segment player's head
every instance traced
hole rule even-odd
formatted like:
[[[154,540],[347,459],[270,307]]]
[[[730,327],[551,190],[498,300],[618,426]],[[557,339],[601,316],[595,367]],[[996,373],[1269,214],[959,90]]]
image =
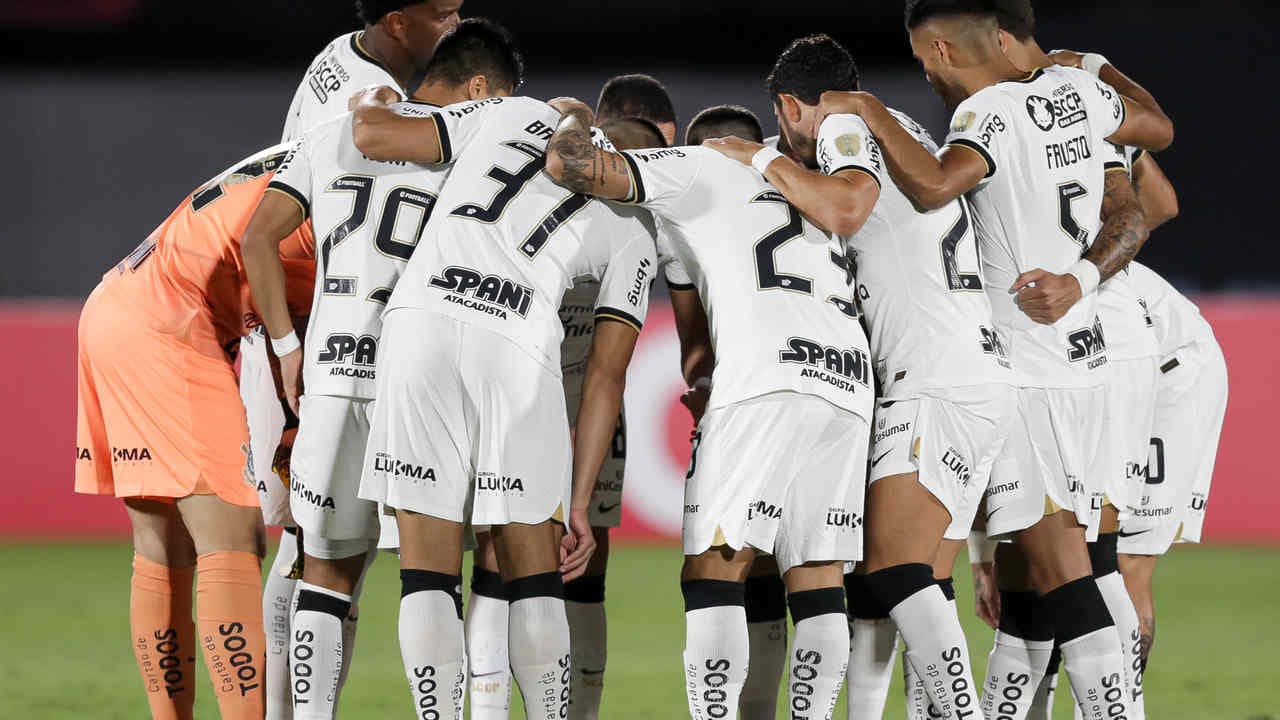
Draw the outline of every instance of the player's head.
[[[818,106],[822,93],[829,91],[851,91],[859,88],[859,75],[857,66],[849,51],[829,35],[817,34],[800,38],[794,41],[781,53],[767,79],[767,89],[774,106],[781,135],[796,155],[804,159],[806,165],[816,167],[816,138],[819,112]]]
[[[356,0],[356,11],[367,28],[376,26],[397,42],[411,58],[415,67],[422,68],[428,63],[440,38],[449,30],[458,24],[463,0]]]
[[[652,148],[666,148],[668,144],[660,128],[653,122],[643,118],[630,117],[609,119],[600,124],[600,128],[617,150],[632,150]]]
[[[686,131],[685,144],[690,145],[699,145],[704,141],[711,138],[734,136],[754,142],[763,142],[763,133],[759,120],[753,112],[743,106],[726,104],[709,107],[699,112],[690,123]]]
[[[452,102],[513,94],[523,82],[523,59],[510,33],[501,26],[485,18],[468,18],[444,35],[437,46],[435,54],[426,69],[426,74],[419,93],[436,93],[443,89],[449,94]]]
[[[667,145],[674,143],[676,131],[676,116],[673,104],[664,86],[653,77],[643,74],[629,74],[614,77],[606,82],[599,95],[595,112],[598,122],[618,118],[633,117],[647,120],[655,124],[662,132]]]
[[[913,53],[923,66],[928,81],[948,105],[954,107],[970,95],[973,73],[998,62],[1007,64],[1000,43],[997,13],[992,0],[907,0],[905,16]]]
[[[1021,42],[1031,41],[1034,37],[1036,24],[1034,10],[1030,0],[988,0],[995,15],[1000,29],[1008,33],[1015,39]]]

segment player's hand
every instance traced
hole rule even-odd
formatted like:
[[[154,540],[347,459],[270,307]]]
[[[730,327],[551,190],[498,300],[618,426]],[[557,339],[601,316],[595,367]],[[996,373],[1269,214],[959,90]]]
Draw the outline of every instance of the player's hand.
[[[1009,292],[1017,295],[1016,301],[1020,309],[1033,321],[1042,324],[1051,325],[1061,319],[1082,296],[1081,288],[1075,276],[1068,274],[1060,275],[1038,268],[1023,273],[1016,279]]]
[[[1080,68],[1084,54],[1070,50],[1060,49],[1049,52],[1049,57],[1058,65],[1067,67]]]
[[[361,89],[351,96],[348,103],[348,110],[354,110],[360,105],[384,107],[401,101],[402,97],[399,91],[389,86],[378,86],[372,85]]]
[[[586,103],[573,97],[561,96],[547,102],[563,115],[575,115],[585,127],[590,127],[595,123],[594,112]]]
[[[302,382],[301,369],[303,352],[300,347],[279,358],[282,383],[288,405],[296,415],[299,411],[299,399],[302,393]]]
[[[869,93],[860,91],[826,91],[820,96],[818,120],[813,127],[814,136],[827,116],[834,114],[851,114],[862,115],[867,112],[881,102],[875,96]]]
[[[994,563],[971,563],[974,587],[975,603],[975,615],[993,629],[998,627],[1001,612],[1000,597],[995,578]]]
[[[279,444],[274,455],[271,468],[273,472],[281,481],[286,489],[291,486],[291,474],[290,469],[292,445]]]
[[[699,423],[706,409],[710,394],[710,388],[704,385],[701,385],[689,388],[681,395],[680,401],[690,412],[695,426]]]
[[[733,136],[717,138],[711,138],[706,140],[701,144],[745,165],[750,165],[753,157],[757,152],[765,147],[763,144],[746,140]]]
[[[571,509],[568,525],[568,531],[561,540],[561,562],[560,569],[564,582],[569,582],[582,576],[587,568],[588,562],[596,547],[596,543],[589,520],[587,507]]]

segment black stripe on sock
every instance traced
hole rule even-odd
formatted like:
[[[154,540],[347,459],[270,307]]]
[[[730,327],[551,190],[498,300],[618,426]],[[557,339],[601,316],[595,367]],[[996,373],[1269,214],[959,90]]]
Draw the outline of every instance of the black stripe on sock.
[[[478,595],[502,601],[507,600],[506,596],[505,585],[499,573],[488,570],[478,566],[474,566],[470,586],[473,595]]]
[[[297,611],[303,611],[318,612],[332,615],[341,621],[346,619],[350,610],[351,602],[342,600],[331,595],[302,588],[299,592]]]
[[[748,623],[756,623],[773,622],[786,619],[787,610],[787,595],[784,582],[778,574],[771,574],[747,578],[744,591],[745,611]]]
[[[402,598],[414,593],[434,591],[445,592],[453,599],[457,613],[458,619],[462,618],[461,576],[416,569],[401,569],[400,574],[402,589]]]
[[[845,615],[845,594],[842,587],[834,587],[798,592],[789,594],[788,599],[793,623],[797,624],[810,618],[826,614]]]
[[[699,579],[681,582],[681,590],[685,603],[685,612],[713,607],[730,606],[745,607],[745,584],[728,581]]]
[[[1098,541],[1087,543],[1088,552],[1092,568],[1093,578],[1099,578],[1114,572],[1119,572],[1117,552],[1118,533],[1099,534]]]
[[[1026,640],[1039,641],[1046,641],[1054,639],[1054,623],[1050,608],[1033,592],[1010,591],[1000,590],[1001,609],[999,625],[1000,631],[1008,635]]]
[[[1043,600],[1053,620],[1054,634],[1058,643],[1063,644],[1098,630],[1114,626],[1114,621],[1107,608],[1095,581],[1092,577],[1085,577],[1065,584],[1051,591],[1044,596]]]
[[[948,578],[936,580],[936,583],[941,590],[945,598],[949,601],[955,601],[956,595],[953,578],[949,577]]]
[[[597,604],[605,602],[605,575],[584,576],[564,584],[564,600],[573,602],[587,604]]]
[[[866,575],[850,573],[844,576],[844,583],[848,604],[849,614],[851,618],[866,620],[883,620],[889,617],[888,608],[884,607],[871,591]]]
[[[900,603],[921,590],[935,584],[932,567],[924,563],[909,563],[886,568],[867,575],[868,584],[872,591],[883,606],[890,611]]]
[[[522,600],[538,597],[550,597],[563,600],[565,596],[565,588],[562,576],[558,571],[544,573],[518,578],[506,584],[506,594],[508,601],[513,603]]]

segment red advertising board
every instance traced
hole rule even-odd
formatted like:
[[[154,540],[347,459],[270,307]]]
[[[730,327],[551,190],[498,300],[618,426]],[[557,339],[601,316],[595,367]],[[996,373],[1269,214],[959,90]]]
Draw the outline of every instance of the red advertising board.
[[[0,504],[0,536],[11,538],[123,537],[128,531],[122,504],[108,498],[76,496],[72,491],[75,408],[76,329],[78,304],[12,302],[0,305],[0,333],[14,341],[10,352],[0,358],[0,406],[7,412],[0,421],[5,440],[0,459],[0,476],[7,487],[6,502]],[[1199,300],[1223,347],[1229,367],[1231,393],[1204,533],[1209,542],[1280,543],[1280,485],[1270,454],[1259,451],[1270,444],[1272,414],[1280,400],[1280,297],[1204,297]],[[627,390],[628,462],[623,525],[618,537],[638,541],[678,538],[691,423],[678,398],[684,387],[678,375],[678,352],[669,306],[655,303],[633,362]]]

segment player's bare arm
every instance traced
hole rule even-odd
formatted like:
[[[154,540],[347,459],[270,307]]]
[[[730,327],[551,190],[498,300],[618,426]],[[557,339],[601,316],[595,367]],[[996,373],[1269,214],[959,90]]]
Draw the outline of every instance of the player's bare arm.
[[[859,170],[849,169],[829,175],[807,169],[784,155],[773,160],[766,168],[765,176],[791,203],[820,228],[840,236],[849,236],[858,232],[869,216],[879,198],[880,186],[868,173]],[[735,137],[705,140],[704,145],[747,165],[764,145]]]
[[[403,161],[425,164],[439,164],[443,158],[439,132],[435,119],[431,117],[405,117],[391,110],[390,105],[400,99],[399,94],[387,86],[363,90],[353,97],[353,139],[356,146],[366,157],[379,161]]]
[[[1136,105],[1151,116],[1147,120],[1153,124],[1151,130],[1167,132],[1168,138],[1166,145],[1173,143],[1173,124],[1153,95],[1142,86],[1110,63],[1105,61],[1098,70],[1098,78],[1108,84],[1126,100],[1126,110],[1133,111]],[[1084,68],[1086,54],[1069,50],[1056,50],[1050,53],[1050,57],[1058,64],[1069,67]],[[1145,149],[1153,149],[1137,143],[1130,143]]]
[[[605,199],[624,200],[632,196],[633,190],[629,167],[622,155],[599,148],[592,143],[590,129],[590,111],[583,112],[582,108],[562,103],[569,111],[562,118],[547,146],[546,171],[557,183],[573,191]]]
[[[622,407],[627,371],[639,334],[635,327],[623,322],[600,317],[596,323],[583,381],[581,402],[575,425],[573,461],[573,484],[569,523],[570,534],[565,537],[565,548],[569,551],[560,568],[567,582],[584,574],[595,545],[588,514],[594,488],[607,454],[610,450]]]
[[[1133,165],[1133,183],[1146,220],[1146,229],[1151,231],[1176,217],[1179,211],[1177,192],[1153,156],[1144,152]]]
[[[867,124],[883,151],[893,180],[914,203],[925,210],[938,209],[977,186],[989,170],[984,159],[978,154],[965,148],[948,146],[935,157],[902,127],[877,97],[865,92],[840,92],[830,91],[822,94],[821,107],[823,114],[850,113],[859,115]]]
[[[279,244],[305,221],[305,211],[293,197],[270,188],[264,195],[248,224],[240,240],[246,275],[254,302],[272,340],[295,337],[293,320],[287,304],[285,273],[279,254]],[[300,393],[302,352],[300,346],[280,357],[281,376],[288,405],[297,413]]]
[[[709,400],[711,378],[714,370],[715,362],[705,310],[697,290],[683,290],[671,289],[670,296],[680,346],[682,374],[688,387],[680,401],[689,409],[695,423],[699,422]]]

